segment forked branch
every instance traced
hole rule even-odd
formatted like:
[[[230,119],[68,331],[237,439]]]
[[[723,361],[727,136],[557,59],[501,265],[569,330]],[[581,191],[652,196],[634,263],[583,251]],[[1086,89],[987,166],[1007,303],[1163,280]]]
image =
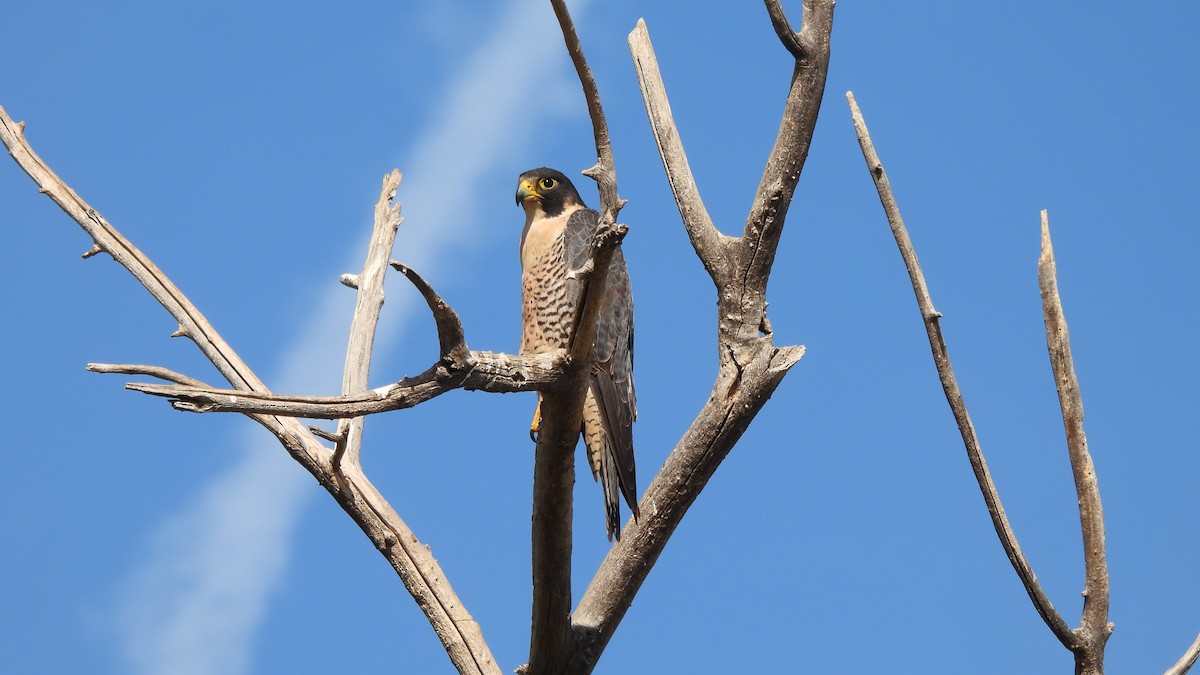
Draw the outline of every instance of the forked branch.
[[[384,303],[384,280],[395,237],[401,221],[399,204],[393,202],[402,177],[401,173],[395,169],[384,177],[380,197],[375,207],[375,222],[362,272],[352,278],[353,286],[357,291],[355,308],[350,328],[343,376],[342,395],[350,395],[366,389],[378,320]],[[341,469],[343,461],[359,466],[365,420],[361,417],[339,418],[336,434],[335,454],[332,462],[336,472]]]
[[[743,249],[738,270],[739,275],[764,279],[769,275],[788,210],[810,148],[812,135],[821,104],[828,68],[834,4],[833,0],[805,0],[802,30],[793,32],[777,0],[765,0],[775,30],[795,60],[791,83],[779,129],[743,230]],[[760,328],[760,321],[748,321],[740,327],[747,336]],[[763,314],[765,318],[765,286],[762,292]]]
[[[1059,640],[1069,647],[1075,641],[1067,624],[1055,609],[1040,584],[1020,546],[1002,505],[951,364],[940,326],[941,313],[935,310],[924,276],[883,167],[879,159],[860,110],[851,92],[846,92],[855,128],[867,167],[875,183],[886,216],[909,275],[929,341],[936,369],[950,407],[962,437],[969,460],[999,539],[1008,557],[1040,615]]]
[[[24,123],[16,123],[0,106],[0,140],[14,160],[36,185],[91,237],[93,245],[83,256],[89,258],[100,252],[106,253],[130,272],[172,316],[179,324],[175,334],[190,338],[230,384],[238,389],[265,392],[267,388],[229,346],[210,323],[186,297],[147,257],[76,193],[34,152],[24,136]],[[297,421],[255,417],[254,419],[276,435],[294,433],[304,429]],[[307,467],[316,467],[328,460],[328,454],[315,449],[297,449],[303,454],[295,458]]]
[[[950,362],[939,321],[942,315],[934,309],[925,279],[883,167],[876,152],[860,110],[851,92],[846,93],[862,152],[909,275],[942,386],[966,448],[967,454],[1001,544],[1040,616],[1062,644],[1074,654],[1077,673],[1102,674],[1104,647],[1112,628],[1107,619],[1109,599],[1107,570],[1104,558],[1104,529],[1095,472],[1082,429],[1082,404],[1070,354],[1068,335],[1058,296],[1053,254],[1044,210],[1042,225],[1042,250],[1039,262],[1039,276],[1050,357],[1067,433],[1067,443],[1079,500],[1085,559],[1085,601],[1081,627],[1072,630],[1054,608],[1021,549],[1005,513],[989,471]]]
[[[411,406],[456,387],[515,392],[536,389],[545,393],[543,426],[536,457],[533,542],[534,605],[529,672],[590,672],[672,533],[715,470],[804,351],[803,346],[775,347],[766,317],[765,291],[786,213],[810,145],[827,72],[833,0],[805,0],[802,30],[794,33],[777,2],[765,3],[776,32],[796,63],[777,138],[741,237],[721,236],[707,216],[686,162],[644,26],[641,22],[642,58],[630,38],[657,142],[693,245],[715,281],[718,295],[718,376],[709,400],[650,485],[641,503],[642,523],[626,527],[570,616],[571,490],[573,450],[578,438],[584,386],[581,364],[589,363],[598,297],[603,291],[608,262],[626,229],[615,222],[623,202],[617,193],[612,150],[597,88],[563,1],[551,0],[587,100],[597,148],[597,164],[584,173],[596,179],[601,197],[601,216],[589,264],[579,271],[587,290],[570,348],[564,352],[527,357],[468,351],[460,322],[440,297],[411,270],[397,266],[424,295],[438,324],[440,360],[422,374],[373,391],[364,391],[375,322],[382,299],[381,261],[400,218],[390,205],[399,174],[387,177],[377,211],[376,229],[363,273],[345,279],[360,292],[341,397],[284,396],[270,393],[156,268],[63,185],[58,201],[94,238],[97,250],[138,262],[129,268],[180,322],[180,332],[191,337],[234,386],[229,390],[214,390],[191,378],[152,366],[93,366],[104,372],[135,372],[174,383],[129,385],[139,391],[170,397],[177,408],[198,411],[239,411],[267,425],[354,519],[394,567],[435,628],[454,664],[462,672],[499,672],[479,630],[449,586],[433,558],[361,472],[357,446],[362,415]],[[339,419],[337,457],[296,420],[297,416]],[[20,132],[0,110],[8,148],[24,145]]]
[[[771,203],[773,208],[753,208],[746,225],[758,235],[739,239],[719,235],[703,207],[671,115],[662,81],[644,22],[639,22],[630,37],[630,47],[652,128],[685,226],[699,256],[713,278],[718,293],[718,376],[708,401],[648,487],[640,503],[642,517],[637,527],[627,527],[609,552],[572,616],[579,646],[567,672],[590,672],[669,538],[708,481],[789,370],[803,355],[804,347],[774,347],[771,332],[758,330],[765,325],[765,291],[786,207],[780,200],[790,200],[812,137],[827,72],[833,1],[811,0],[805,3],[804,24],[810,26],[806,62],[797,62],[777,141],[764,174],[774,176],[781,166],[791,167],[795,174],[767,182],[756,197],[755,204]]]
[[[295,418],[249,412],[249,416],[272,432],[294,459],[307,469],[363,530],[396,571],[433,626],[454,665],[462,673],[500,673],[478,627],[455,594],[428,548],[422,545],[355,463],[348,463],[335,475],[332,452]],[[29,146],[21,124],[17,124],[0,107],[0,140],[17,163],[56,204],[83,228],[95,243],[85,257],[104,251],[125,267],[179,323],[179,334],[188,336],[234,388],[232,395],[271,397],[270,392],[230,347],[186,296],[143,254],[61,180]],[[153,366],[109,366],[93,364],[88,369],[100,372],[136,372],[187,385],[199,384],[194,379]]]

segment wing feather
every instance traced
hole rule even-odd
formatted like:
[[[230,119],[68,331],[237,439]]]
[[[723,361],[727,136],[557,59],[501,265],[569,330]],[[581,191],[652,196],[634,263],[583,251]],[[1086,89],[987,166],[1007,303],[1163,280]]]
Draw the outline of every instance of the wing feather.
[[[633,445],[632,425],[636,417],[636,394],[633,382],[633,305],[627,266],[619,248],[611,259],[605,293],[600,310],[592,353],[593,362],[583,431],[593,471],[604,492],[606,523],[609,538],[620,535],[620,502],[623,498],[636,519],[640,515],[637,502],[636,469]],[[570,215],[564,229],[565,256],[568,270],[580,269],[587,261],[591,243],[599,217],[596,211],[584,207]],[[574,308],[580,303],[581,282],[568,278],[568,295]],[[592,412],[592,400],[596,410]]]

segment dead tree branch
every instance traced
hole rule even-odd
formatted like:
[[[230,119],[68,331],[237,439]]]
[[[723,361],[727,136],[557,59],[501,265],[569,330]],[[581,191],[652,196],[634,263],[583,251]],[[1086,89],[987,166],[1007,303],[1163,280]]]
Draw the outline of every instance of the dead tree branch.
[[[188,337],[213,364],[224,378],[238,390],[267,392],[266,387],[229,346],[210,323],[174,284],[138,249],[56,175],[53,171],[33,150],[24,136],[24,123],[16,123],[0,106],[0,140],[14,160],[39,188],[92,238],[94,244],[82,257],[89,258],[100,252],[106,253],[130,272],[172,316],[179,323],[175,335]],[[296,452],[293,457],[311,471],[318,470],[329,461],[330,453],[319,444],[289,448]],[[259,415],[251,417],[277,436],[307,433],[297,420],[279,419]]]
[[[1197,637],[1179,660],[1164,672],[1164,675],[1184,675],[1189,672],[1192,667],[1200,657],[1200,634]]]
[[[639,20],[629,39],[631,53],[651,127],[668,180],[684,225],[694,249],[715,284],[720,282],[720,277],[730,265],[729,256],[733,240],[717,231],[704,205],[692,172],[672,114],[665,88],[644,20]]]
[[[204,389],[208,386],[201,381],[163,367],[137,364],[109,364],[89,363],[84,368],[90,372],[110,374],[120,374],[143,375],[175,383],[184,386]],[[234,394],[239,393],[235,390],[229,390]]]
[[[543,427],[539,435],[535,455],[532,527],[532,566],[533,592],[529,662],[522,671],[536,674],[559,672],[575,650],[570,611],[572,600],[571,577],[574,464],[574,452],[582,422],[583,402],[587,384],[582,365],[589,363],[599,312],[606,285],[609,262],[627,229],[615,221],[625,202],[618,195],[611,142],[597,84],[586,60],[572,20],[563,0],[550,0],[582,87],[592,124],[598,162],[584,173],[596,181],[600,195],[600,215],[589,261],[584,269],[571,272],[583,278],[582,300],[570,341],[567,378],[557,391],[543,393],[542,403]]]
[[[1077,673],[1102,674],[1104,645],[1113,627],[1108,622],[1108,578],[1104,555],[1104,529],[1095,474],[1082,429],[1082,405],[1070,355],[1068,336],[1059,301],[1047,221],[1043,211],[1042,252],[1039,261],[1039,272],[1049,351],[1066,427],[1069,452],[1079,499],[1086,569],[1084,613],[1080,628],[1071,629],[1049,600],[1021,549],[1002,506],[951,365],[939,322],[942,315],[935,310],[921,269],[883,167],[875,150],[861,112],[851,92],[847,92],[852,117],[863,154],[910,278],[930,344],[936,369],[961,435],[974,473],[1001,544],[1039,614],[1060,642],[1075,655]]]
[[[351,323],[343,375],[342,395],[348,395],[366,390],[378,319],[384,303],[383,286],[388,263],[397,231],[401,221],[399,204],[393,202],[402,177],[401,173],[395,169],[384,177],[380,197],[374,209],[375,222],[362,271],[358,275],[343,278],[342,282],[357,289],[356,305]],[[341,418],[337,426],[335,453],[332,462],[335,470],[340,470],[344,461],[359,465],[365,420],[361,417]]]
[[[292,457],[308,470],[352,518],[388,560],[432,624],[452,662],[461,673],[500,673],[477,625],[449,585],[429,549],[420,542],[355,464],[350,463],[335,477],[332,452],[295,418],[262,413],[247,413],[274,434]],[[32,149],[23,135],[23,124],[18,124],[0,107],[0,140],[16,162],[44,192],[95,241],[85,258],[102,251],[124,266],[179,323],[179,334],[188,336],[234,388],[234,395],[271,396],[269,391],[183,293],[144,255],[58,177]],[[196,384],[195,380],[164,369],[147,366],[117,366],[94,364],[88,368],[100,372],[133,371],[177,382]]]
[[[628,40],[651,124],[681,215],[697,253],[712,276],[718,293],[718,376],[710,398],[647,489],[639,506],[643,516],[637,527],[626,527],[619,541],[613,546],[576,608],[573,618],[579,646],[567,672],[590,672],[674,530],[719,465],[786,374],[805,352],[803,346],[775,347],[766,320],[765,290],[786,211],[801,171],[813,133],[827,72],[833,1],[810,0],[804,4],[804,29],[796,38],[803,46],[803,58],[797,60],[777,139],[741,239],[718,234],[700,199],[675,127],[644,22],[640,21]]]
[[[434,317],[439,337],[440,359],[422,374],[371,390],[336,396],[291,395],[211,388],[196,381],[186,382],[163,374],[171,371],[144,366],[135,371],[120,370],[121,366],[93,364],[89,368],[99,372],[125,372],[148,375],[178,383],[174,385],[129,383],[127,389],[170,399],[176,409],[196,413],[218,412],[255,413],[316,419],[340,419],[410,408],[449,391],[461,389],[503,393],[553,389],[564,377],[571,357],[564,350],[534,355],[513,355],[468,349],[459,317],[417,272],[393,261],[392,266],[406,276],[424,297]]]
[[[741,237],[725,237],[713,227],[688,168],[643,21],[629,38],[651,122],[680,211],[696,251],[713,278],[718,297],[718,375],[710,399],[649,486],[641,505],[642,523],[627,525],[572,614],[570,576],[573,451],[578,439],[585,381],[583,364],[589,363],[598,309],[609,261],[627,230],[615,220],[624,202],[618,195],[611,144],[597,88],[564,2],[551,0],[582,85],[595,135],[597,163],[585,172],[598,182],[602,211],[588,264],[572,273],[584,280],[584,297],[568,350],[523,358],[468,350],[459,318],[414,271],[396,264],[426,298],[439,332],[440,359],[424,373],[375,390],[365,390],[375,326],[382,301],[383,264],[400,218],[391,204],[400,175],[388,175],[376,212],[376,225],[363,273],[342,279],[359,292],[340,397],[276,395],[268,391],[167,278],[49,171],[26,170],[97,242],[88,255],[104,250],[123,263],[180,322],[180,334],[189,335],[234,387],[219,391],[186,376],[153,366],[93,365],[94,371],[144,374],[172,384],[130,384],[131,389],[170,398],[180,410],[243,412],[269,427],[293,456],[315,476],[389,560],[431,622],[457,669],[472,673],[499,672],[477,626],[447,584],[436,562],[362,472],[359,460],[363,415],[410,407],[454,388],[543,392],[543,425],[536,452],[533,522],[534,594],[529,672],[590,672],[669,538],[715,470],[804,351],[802,346],[775,347],[766,312],[765,290],[786,215],[810,145],[827,75],[833,0],[805,0],[803,28],[794,33],[778,3],[766,0],[769,16],[782,43],[796,61],[779,131]],[[334,452],[323,445],[296,417],[339,419]],[[12,148],[27,148],[19,129],[1,112],[5,144],[24,169],[29,161]]]
[[[460,357],[443,358],[422,374],[378,388],[344,396],[314,396],[278,394],[217,389],[206,387],[129,383],[125,388],[147,394],[168,398],[177,410],[202,413],[215,412],[255,413],[316,419],[337,419],[407,409],[447,392],[459,389],[506,393],[551,389],[562,380],[567,362],[565,351],[522,356],[480,351],[470,351]],[[139,374],[156,375],[150,371]],[[112,368],[98,363],[97,367]]]
[[[1073,640],[1069,627],[1045,594],[1019,544],[1005,513],[982,451],[949,358],[939,322],[942,314],[935,310],[925,279],[884,170],[872,143],[864,120],[851,92],[847,92],[854,124],[868,169],[874,181],[890,226],[909,274],[933,355],[934,362],[948,402],[961,434],[972,469],[978,482],[995,529],[1008,557],[1040,615],[1059,640],[1066,644]]]
[[[1071,651],[1075,653],[1077,672],[1102,673],[1105,646],[1114,626],[1108,619],[1110,598],[1109,579],[1106,560],[1105,529],[1097,477],[1083,427],[1083,405],[1072,357],[1068,329],[1058,292],[1056,265],[1050,235],[1047,211],[1041,211],[1041,251],[1038,263],[1039,284],[1042,298],[1048,350],[1064,423],[1069,457],[1072,468],[1080,514],[1085,567],[1084,603],[1081,624],[1074,632],[1078,646]]]

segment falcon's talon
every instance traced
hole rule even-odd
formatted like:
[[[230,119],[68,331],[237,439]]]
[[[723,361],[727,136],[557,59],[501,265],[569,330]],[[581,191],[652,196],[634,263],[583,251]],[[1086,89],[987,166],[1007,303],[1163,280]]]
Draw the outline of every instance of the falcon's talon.
[[[537,443],[540,437],[541,417],[541,396],[539,393],[539,401],[534,413],[534,415],[530,425],[529,433],[531,441]]]

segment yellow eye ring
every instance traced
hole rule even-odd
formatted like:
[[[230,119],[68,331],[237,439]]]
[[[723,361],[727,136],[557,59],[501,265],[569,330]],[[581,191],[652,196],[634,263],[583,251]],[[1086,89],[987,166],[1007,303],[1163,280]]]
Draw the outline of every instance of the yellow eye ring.
[[[555,178],[541,178],[538,183],[538,187],[543,190],[550,190],[556,187],[558,182]]]

